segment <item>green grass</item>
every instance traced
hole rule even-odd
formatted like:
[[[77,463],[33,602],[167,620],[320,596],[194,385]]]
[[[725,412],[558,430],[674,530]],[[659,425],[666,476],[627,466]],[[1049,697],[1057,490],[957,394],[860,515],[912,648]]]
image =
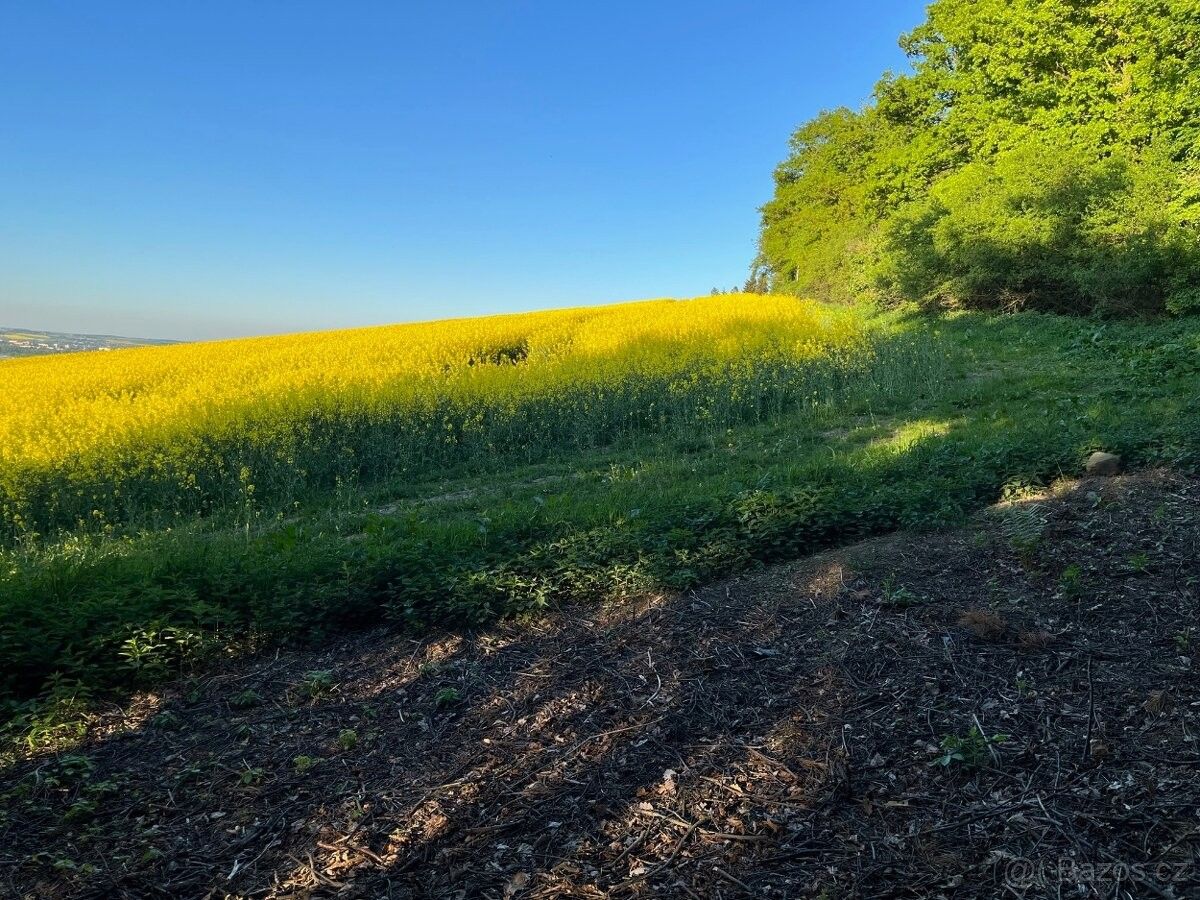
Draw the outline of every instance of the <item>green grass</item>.
[[[1134,466],[1169,464],[1191,469],[1200,457],[1200,322],[1108,323],[1025,314],[1007,317],[887,318],[882,327],[907,354],[815,413],[794,414],[754,426],[673,431],[534,465],[475,465],[420,482],[386,484],[305,499],[299,509],[245,521],[230,514],[147,532],[76,534],[3,550],[0,562],[0,692],[13,706],[51,686],[63,696],[153,684],[218,655],[276,642],[317,640],[337,629],[387,620],[412,628],[468,624],[534,611],[567,598],[600,598],[639,590],[682,589],[709,578],[894,529],[941,527],[1019,487],[1079,473],[1086,454],[1100,447],[1120,453]]]

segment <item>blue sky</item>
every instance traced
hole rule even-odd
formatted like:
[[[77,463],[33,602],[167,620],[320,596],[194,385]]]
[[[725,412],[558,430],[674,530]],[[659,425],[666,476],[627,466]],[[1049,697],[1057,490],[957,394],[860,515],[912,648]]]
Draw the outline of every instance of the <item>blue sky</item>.
[[[896,37],[922,20],[923,3],[906,0],[662,2],[326,2],[90,3],[41,1],[0,7],[0,325],[160,337],[199,338],[292,331],[700,293],[741,282],[754,252],[758,214],[792,129],[824,107],[862,104],[882,70],[905,67]]]

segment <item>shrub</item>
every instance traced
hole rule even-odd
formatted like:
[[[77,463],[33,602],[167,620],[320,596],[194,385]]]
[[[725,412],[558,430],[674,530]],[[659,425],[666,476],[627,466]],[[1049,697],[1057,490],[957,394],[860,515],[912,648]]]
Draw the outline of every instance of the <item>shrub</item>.
[[[1179,195],[1178,179],[1152,150],[1138,156],[1121,153],[1106,155],[1057,142],[1055,135],[1031,134],[1013,148],[990,159],[969,164],[931,187],[928,197],[899,211],[885,226],[887,252],[879,274],[885,294],[953,307],[1018,309],[1035,308],[1053,312],[1123,314],[1189,310],[1195,303],[1194,273],[1200,273],[1194,241],[1171,216],[1171,200]]]

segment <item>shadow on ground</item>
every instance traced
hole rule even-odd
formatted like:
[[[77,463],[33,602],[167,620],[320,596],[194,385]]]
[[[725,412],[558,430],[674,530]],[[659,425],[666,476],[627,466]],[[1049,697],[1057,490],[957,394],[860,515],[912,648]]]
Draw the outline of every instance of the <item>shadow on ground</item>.
[[[411,642],[379,631],[325,649],[239,663],[209,679],[115,712],[73,754],[27,761],[4,774],[0,861],[7,892],[26,897],[758,897],[1123,895],[1194,896],[1200,885],[1199,681],[1192,664],[1197,628],[1200,483],[1167,473],[1085,483],[985,513],[957,533],[883,538],[690,592],[559,611],[543,619]]]

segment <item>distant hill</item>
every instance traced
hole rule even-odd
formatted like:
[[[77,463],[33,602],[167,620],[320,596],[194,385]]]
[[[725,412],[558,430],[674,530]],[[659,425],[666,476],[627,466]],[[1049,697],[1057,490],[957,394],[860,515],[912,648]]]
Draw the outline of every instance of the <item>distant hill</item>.
[[[178,342],[165,340],[142,339],[103,335],[60,333],[0,327],[0,359],[45,354],[117,349],[151,345],[166,345]]]

